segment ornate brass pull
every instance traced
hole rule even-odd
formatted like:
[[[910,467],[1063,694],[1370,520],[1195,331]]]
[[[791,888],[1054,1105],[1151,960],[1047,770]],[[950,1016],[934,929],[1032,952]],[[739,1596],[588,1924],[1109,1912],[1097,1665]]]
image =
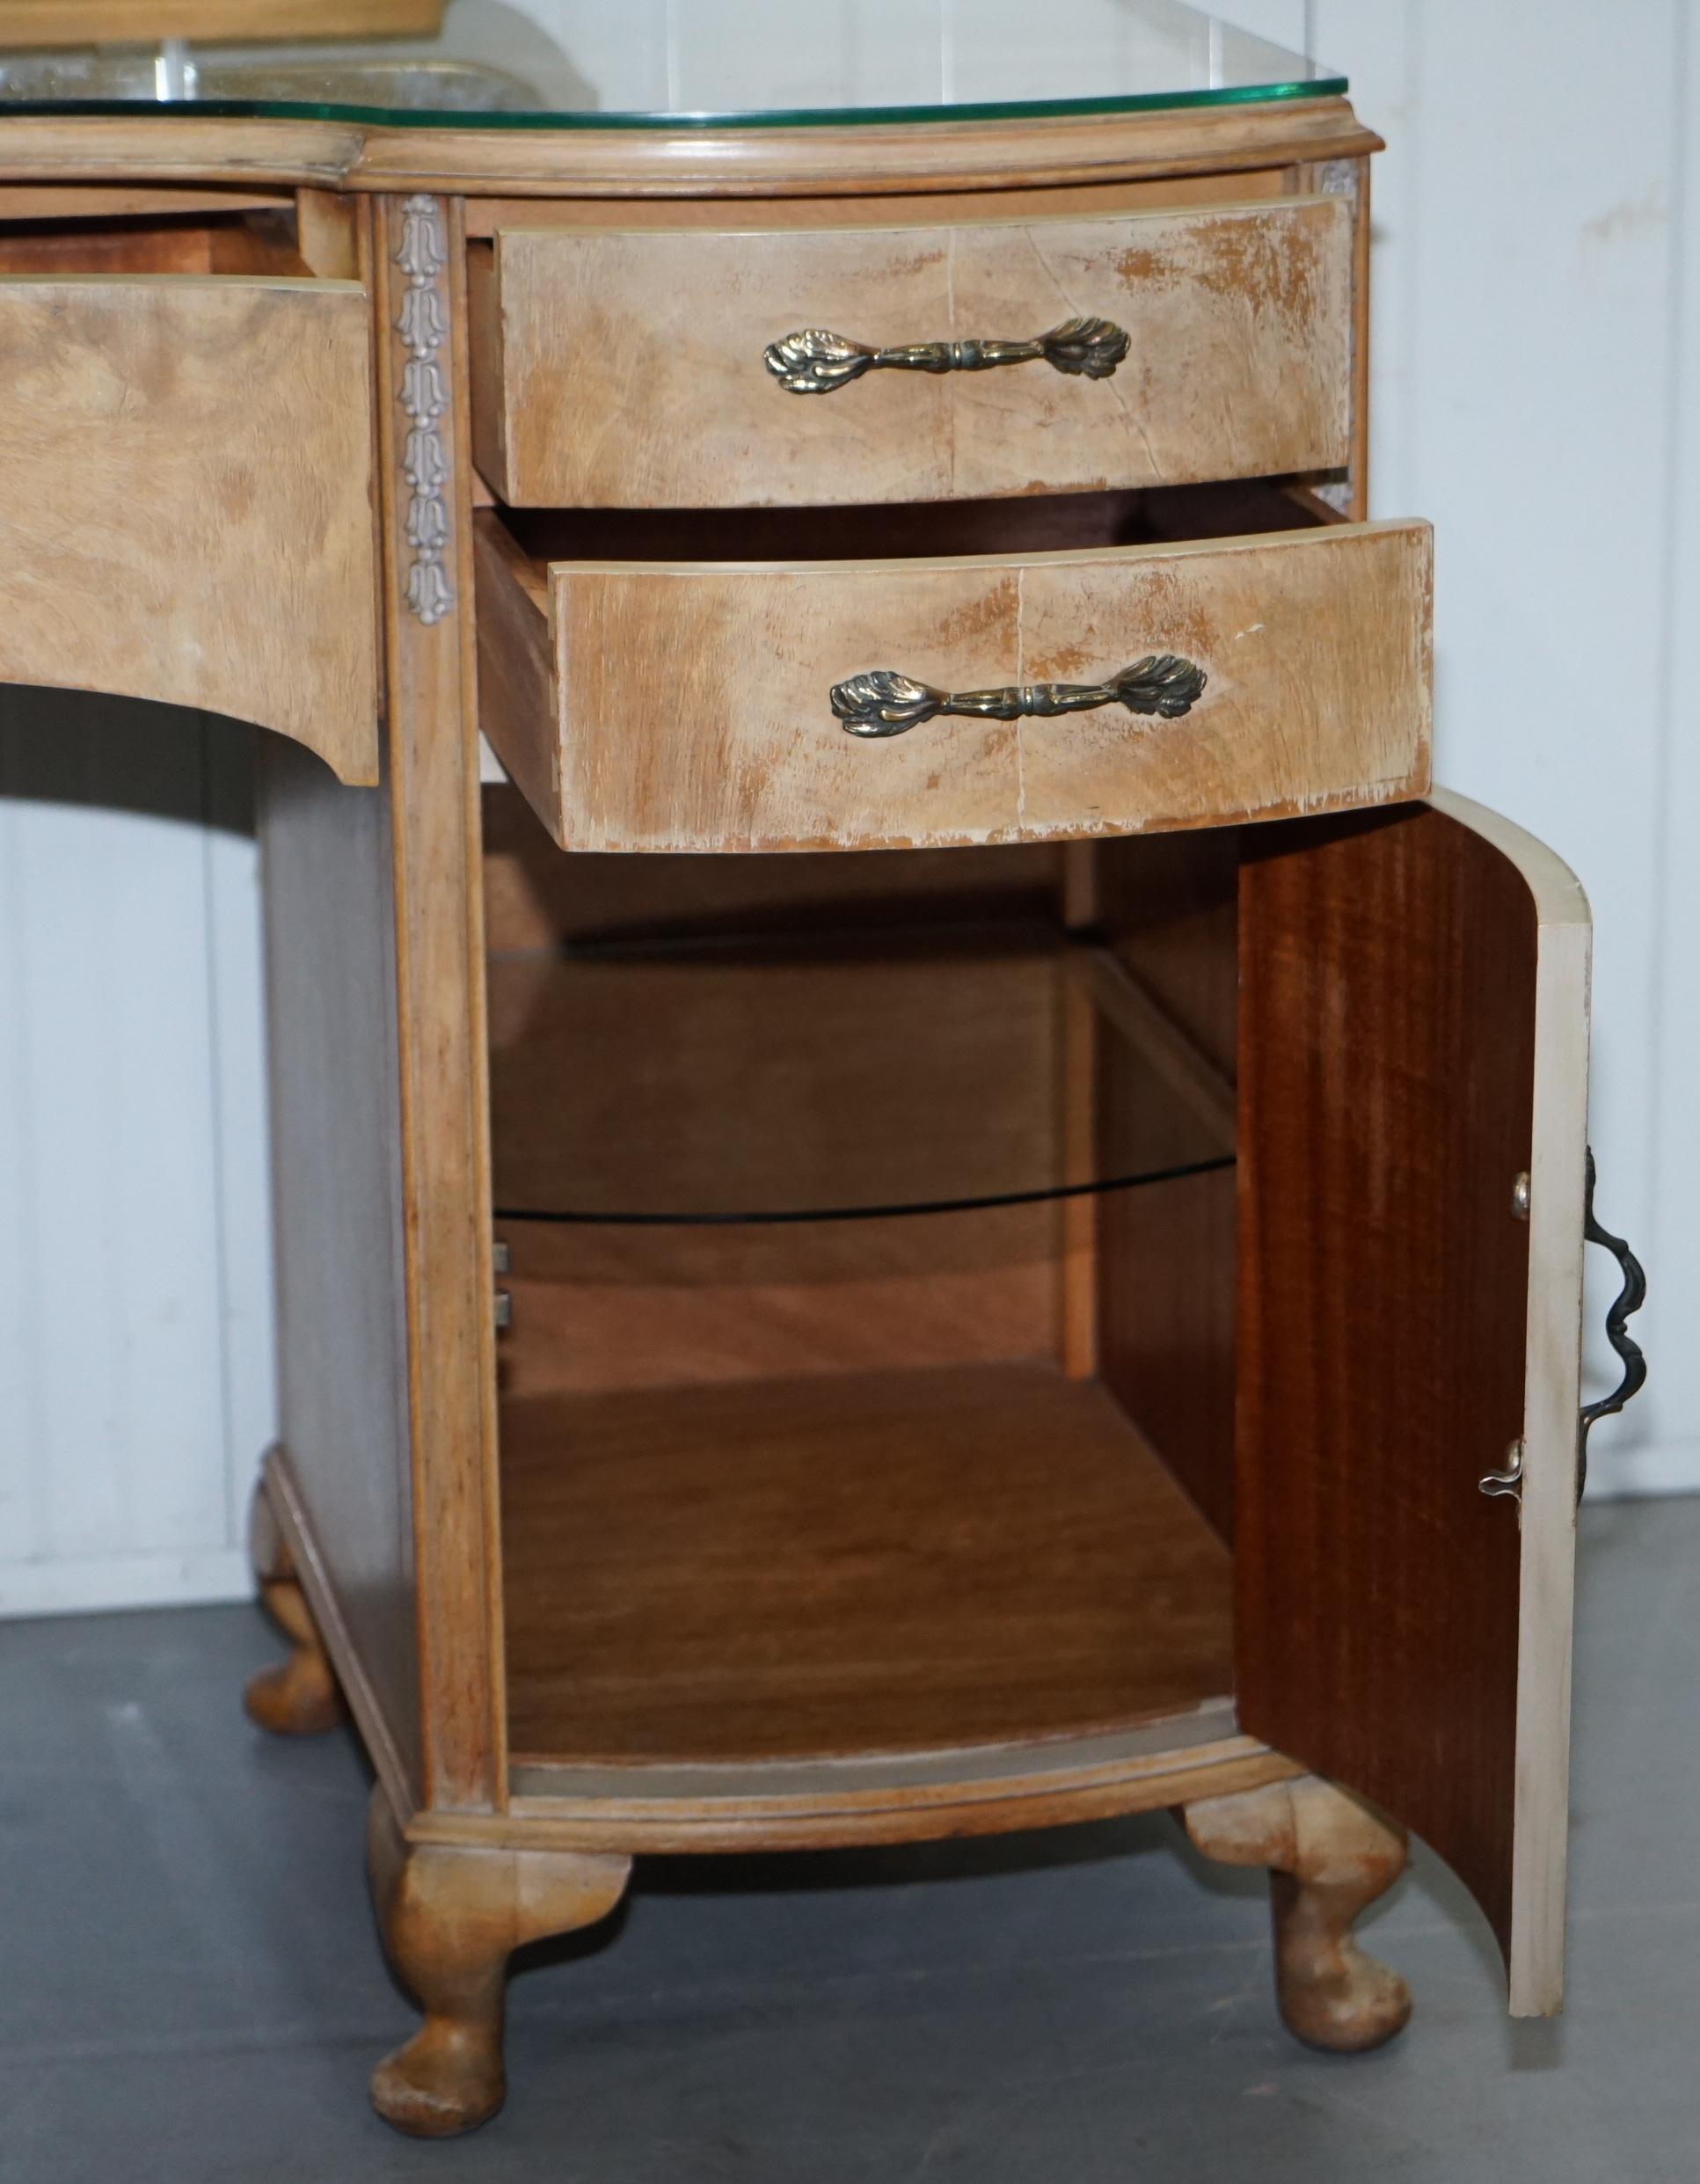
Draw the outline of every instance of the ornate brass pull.
[[[1203,692],[1208,678],[1204,670],[1185,658],[1166,654],[1148,656],[1099,684],[1042,683],[949,694],[886,668],[857,675],[830,688],[830,705],[847,734],[867,738],[894,737],[939,715],[954,715],[1012,720],[1022,716],[1053,717],[1119,703],[1134,713],[1174,719],[1187,713]]]
[[[874,349],[820,327],[799,330],[770,344],[764,353],[765,366],[787,391],[800,394],[831,392],[875,369],[930,372],[975,371],[1042,360],[1062,373],[1097,379],[1110,376],[1129,352],[1130,337],[1125,329],[1104,318],[1083,317],[1068,320],[1034,340],[940,341]]]

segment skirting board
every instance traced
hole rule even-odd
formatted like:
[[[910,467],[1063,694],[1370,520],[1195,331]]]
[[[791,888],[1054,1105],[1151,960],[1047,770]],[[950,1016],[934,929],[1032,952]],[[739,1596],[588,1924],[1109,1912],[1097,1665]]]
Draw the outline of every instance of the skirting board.
[[[1587,1502],[1700,1493],[1700,1442],[1670,1443],[1612,1448],[1603,1433],[1590,1444]],[[1653,1370],[1657,1370],[1657,1355],[1650,1352]]]
[[[194,1552],[101,1555],[0,1563],[0,1618],[21,1618],[224,1603],[253,1597],[255,1587],[245,1549],[217,1548]]]

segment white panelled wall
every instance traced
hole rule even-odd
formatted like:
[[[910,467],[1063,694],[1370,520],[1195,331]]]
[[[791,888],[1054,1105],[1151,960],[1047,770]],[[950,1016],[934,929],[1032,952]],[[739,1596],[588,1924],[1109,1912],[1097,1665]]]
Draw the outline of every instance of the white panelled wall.
[[[170,709],[50,691],[0,688],[0,1611],[27,1612],[234,1596],[245,1589],[244,1500],[274,1416],[256,854],[249,826],[251,737],[234,724]]]
[[[1436,524],[1436,773],[1446,784],[1506,811],[1551,844],[1583,878],[1596,918],[1591,1135],[1600,1165],[1600,1218],[1632,1241],[1648,1270],[1652,1297],[1632,1326],[1653,1362],[1649,1387],[1624,1418],[1595,1429],[1591,1474],[1596,1493],[1700,1488],[1700,1343],[1681,1331],[1700,1317],[1700,1148],[1682,1125],[1700,1046],[1696,1014],[1700,886],[1688,844],[1700,836],[1700,199],[1696,190],[1696,12],[1691,0],[1631,0],[1606,17],[1575,0],[1310,0],[1304,27],[1311,50],[1349,75],[1356,110],[1390,141],[1375,167],[1373,512],[1423,514]],[[1597,1333],[1617,1279],[1606,1253],[1590,1253],[1588,1394],[1616,1381],[1616,1362]],[[1300,8],[1273,8],[1290,31]]]
[[[1700,1135],[1687,1127],[1700,1049],[1700,164],[1685,133],[1700,106],[1700,31],[1690,0],[1632,0],[1605,16],[1578,0],[1228,0],[1231,18],[1348,73],[1358,113],[1390,140],[1375,175],[1375,513],[1430,515],[1438,526],[1438,767],[1442,779],[1523,821],[1580,870],[1597,916],[1594,1121],[1602,1218],[1640,1248],[1653,1294],[1640,1321],[1654,1377],[1634,1413],[1595,1433],[1596,1491],[1700,1488]],[[274,1416],[255,861],[245,823],[248,738],[229,723],[41,691],[0,694],[0,1613],[228,1596],[246,1589],[243,1508]],[[686,0],[609,14],[655,45],[659,98]],[[1597,1253],[1589,1321],[1596,1330],[1616,1274]],[[952,0],[911,0],[903,18],[951,17]],[[1603,1385],[1612,1361],[1594,1337],[1590,1377]],[[752,36],[772,29],[752,0]]]

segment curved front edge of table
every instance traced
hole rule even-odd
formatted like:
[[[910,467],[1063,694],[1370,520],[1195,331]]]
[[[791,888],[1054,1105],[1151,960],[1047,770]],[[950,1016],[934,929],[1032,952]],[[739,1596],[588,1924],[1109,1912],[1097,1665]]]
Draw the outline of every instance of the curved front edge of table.
[[[7,488],[0,512],[0,681],[82,689],[172,703],[250,721],[304,744],[347,784],[374,785],[379,774],[369,305],[359,283],[271,276],[0,276],[0,438],[7,450]]]

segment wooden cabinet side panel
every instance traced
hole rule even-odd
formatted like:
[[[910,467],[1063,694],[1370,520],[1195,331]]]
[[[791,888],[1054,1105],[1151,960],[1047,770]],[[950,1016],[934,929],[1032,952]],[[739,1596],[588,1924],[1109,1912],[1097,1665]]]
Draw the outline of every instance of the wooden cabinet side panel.
[[[1106,1195],[1098,1209],[1099,1375],[1219,1537],[1231,1545],[1234,1538],[1234,1364],[1235,1187],[1231,1172],[1216,1172]]]
[[[1243,1727],[1375,1802],[1425,1837],[1471,1888],[1505,1947],[1510,1944],[1518,1742],[1520,1539],[1516,1508],[1477,1489],[1523,1432],[1531,1231],[1514,1212],[1514,1182],[1532,1162],[1539,927],[1535,900],[1515,865],[1455,819],[1426,807],[1247,835],[1241,890],[1240,1150],[1237,1548],[1237,1688]]]
[[[1229,1171],[1105,1194],[1097,1206],[1098,1358],[1101,1377],[1220,1537],[1231,1544],[1234,1532],[1236,1179]],[[1232,1102],[1237,988],[1237,835],[1230,829],[1094,844],[1097,922],[1107,946],[1162,1019],[1175,1029]],[[1100,1042],[1096,1092],[1101,1124],[1126,1143],[1132,1114],[1155,1136],[1169,1125],[1166,1104],[1149,1100],[1149,1077],[1120,1040]],[[1177,1160],[1197,1157],[1197,1137],[1191,1134],[1172,1150]],[[1160,1138],[1150,1145],[1154,1165],[1168,1156]]]
[[[303,741],[350,783],[377,779],[370,377],[367,298],[353,282],[173,276],[0,279],[0,439],[6,449],[6,490],[0,515],[0,680],[95,690],[187,705],[252,721]]]
[[[392,907],[387,801],[378,793],[341,788],[313,757],[281,739],[261,738],[260,800],[278,1293],[281,1443],[366,1685],[406,1774],[417,1781],[420,1742],[402,1264],[402,1224]]]

